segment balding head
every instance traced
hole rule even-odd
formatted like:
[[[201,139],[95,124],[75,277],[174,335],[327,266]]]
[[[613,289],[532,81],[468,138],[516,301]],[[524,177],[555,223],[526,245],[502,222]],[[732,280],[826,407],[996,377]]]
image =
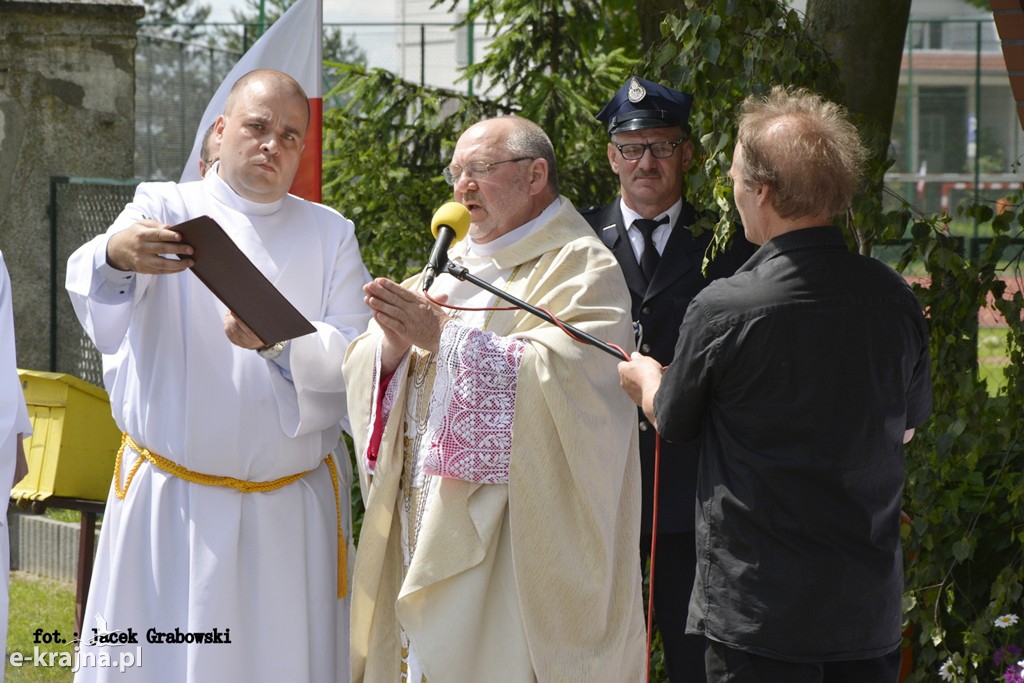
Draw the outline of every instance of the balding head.
[[[745,165],[745,182],[752,187],[762,185],[772,187],[772,207],[784,219],[825,216],[830,220],[848,208],[862,181],[867,152],[860,139],[856,128],[848,119],[844,108],[804,89],[789,90],[777,86],[765,97],[750,97],[742,104],[737,138],[743,149]]]
[[[310,114],[308,97],[301,85],[292,77],[280,71],[268,69],[258,69],[247,73],[237,80],[230,90],[225,102],[224,114],[229,114],[236,104],[240,94],[248,87],[254,84],[258,84],[269,89],[273,89],[304,103],[307,113],[306,126],[308,126]]]
[[[525,224],[537,216],[558,197],[558,185],[553,148],[547,135],[533,122],[517,116],[504,116],[481,121],[469,127],[460,137],[456,146],[450,169],[459,176],[454,183],[454,198],[470,210],[471,220],[470,236],[478,243],[488,242]],[[479,173],[464,170],[475,164],[485,164]]]

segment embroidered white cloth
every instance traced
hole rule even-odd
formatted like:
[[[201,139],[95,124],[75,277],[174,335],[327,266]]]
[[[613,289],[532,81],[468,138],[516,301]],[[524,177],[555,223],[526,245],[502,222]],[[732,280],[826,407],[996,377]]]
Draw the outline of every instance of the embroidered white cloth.
[[[508,483],[512,443],[517,377],[526,342],[512,338],[504,338],[451,321],[442,332],[434,389],[432,393],[429,424],[430,443],[424,467],[426,473],[478,483]]]

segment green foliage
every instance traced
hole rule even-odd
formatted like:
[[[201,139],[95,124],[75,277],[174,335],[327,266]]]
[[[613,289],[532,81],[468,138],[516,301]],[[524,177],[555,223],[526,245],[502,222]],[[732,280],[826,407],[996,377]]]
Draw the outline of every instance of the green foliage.
[[[467,69],[467,78],[487,78],[501,95],[492,100],[406,82],[385,71],[331,63],[342,78],[327,98],[343,93],[352,99],[347,106],[325,112],[324,199],[355,221],[363,254],[371,273],[400,279],[420,269],[432,239],[427,228],[433,211],[452,196],[441,176],[441,169],[448,164],[461,131],[486,116],[515,113],[539,123],[549,135],[555,148],[561,191],[578,206],[607,202],[616,192],[617,180],[608,167],[606,153],[607,137],[594,116],[625,79],[632,62],[623,48],[595,49],[599,38],[614,43],[607,27],[623,25],[623,20],[612,15],[609,3],[578,0],[568,2],[513,0],[482,0],[473,4],[473,12],[465,21],[489,21],[498,37],[482,62]],[[510,17],[498,27],[495,17]]]
[[[407,82],[382,69],[367,70],[359,66],[334,64],[342,78],[336,89],[351,96],[348,106],[324,112],[324,199],[356,223],[363,258],[371,274],[401,280],[420,269],[432,241],[428,228],[433,212],[441,204],[450,199],[451,193],[440,172],[449,161],[454,144],[461,131],[480,118],[507,112],[500,105]]]
[[[736,108],[747,95],[765,93],[772,85],[803,86],[843,103],[838,73],[826,51],[809,40],[796,13],[771,0],[681,0],[679,13],[661,24],[663,40],[640,57],[629,3],[537,0],[478,0],[464,22],[483,22],[497,38],[482,61],[465,71],[472,83],[491,82],[488,99],[414,85],[385,72],[335,64],[344,77],[336,90],[352,96],[348,105],[325,113],[325,200],[355,221],[365,259],[372,273],[400,279],[419,269],[432,241],[426,227],[435,208],[451,196],[440,175],[462,130],[484,116],[514,111],[541,124],[555,143],[564,193],[579,205],[607,202],[617,189],[605,157],[606,135],[592,118],[631,71],[695,94],[692,118],[699,158],[687,179],[689,198],[699,208],[719,209],[722,220],[702,226],[715,231],[717,243],[727,239],[736,218],[725,177],[734,144]],[[848,215],[851,245],[866,254],[884,241],[905,240],[897,268],[927,273],[928,283],[914,286],[930,322],[934,401],[933,415],[908,446],[905,506],[911,522],[903,529],[907,554],[905,612],[916,663],[908,682],[935,681],[940,663],[948,658],[965,669],[961,681],[996,680],[989,661],[994,645],[992,621],[1002,613],[1021,612],[1024,581],[1024,387],[1024,331],[1020,263],[1023,214],[1013,210],[995,215],[989,206],[964,207],[954,216],[920,216],[902,199],[892,211],[882,210],[882,178],[890,162],[881,158],[868,169],[868,189]],[[1007,319],[1006,350],[1010,360],[995,391],[988,389],[978,370],[978,312],[992,305]],[[997,239],[984,254],[969,260],[947,229],[951,221],[975,221]],[[651,680],[667,680],[658,661]],[[1005,279],[1019,284],[1011,295]]]
[[[911,523],[903,530],[907,554],[905,606],[910,642],[915,650],[915,669],[907,683],[935,680],[940,665],[948,659],[963,672],[952,679],[975,682],[994,681],[1003,672],[990,661],[997,643],[992,622],[1001,614],[1021,612],[1024,575],[1024,418],[1021,375],[1024,302],[1021,295],[1022,215],[1010,211],[995,217],[990,207],[982,205],[963,208],[958,213],[984,223],[997,239],[975,260],[964,259],[960,244],[946,233],[946,217],[922,217],[911,225],[911,240],[901,262],[923,261],[931,280],[930,286],[915,285],[916,293],[928,313],[933,369],[933,417],[908,445],[905,508]],[[977,311],[992,304],[1008,322],[1005,347],[1011,362],[1002,370],[1004,382],[992,396],[977,370]],[[1016,291],[1009,295],[1006,280],[1017,283]]]
[[[772,0],[685,0],[681,15],[669,15],[662,24],[663,42],[649,50],[638,70],[652,80],[661,81],[695,96],[690,122],[697,147],[697,158],[687,179],[687,194],[694,206],[713,208],[719,212],[717,226],[712,218],[704,217],[697,230],[714,228],[718,247],[727,240],[739,219],[732,202],[731,186],[725,181],[735,141],[737,108],[746,96],[767,93],[773,85],[805,87],[841,102],[837,69],[825,51],[805,36],[798,13]]]

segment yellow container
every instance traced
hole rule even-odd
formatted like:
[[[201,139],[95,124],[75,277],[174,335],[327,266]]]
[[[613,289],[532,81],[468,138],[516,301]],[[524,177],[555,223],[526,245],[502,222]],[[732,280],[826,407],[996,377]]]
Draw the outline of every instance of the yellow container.
[[[108,394],[102,389],[71,375],[18,369],[34,434],[23,442],[30,473],[12,489],[11,497],[20,505],[43,504],[52,496],[105,502],[111,482],[115,456],[120,443],[121,435],[111,415]]]

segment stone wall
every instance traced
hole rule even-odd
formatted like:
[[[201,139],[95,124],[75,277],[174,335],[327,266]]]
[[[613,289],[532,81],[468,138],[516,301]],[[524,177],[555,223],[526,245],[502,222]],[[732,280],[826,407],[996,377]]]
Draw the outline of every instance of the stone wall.
[[[4,0],[0,2],[0,245],[12,279],[19,368],[50,370],[50,321],[51,243],[48,210],[51,176],[76,176],[130,178],[133,174],[134,140],[134,76],[137,22],[145,11],[128,0]],[[63,297],[63,263],[58,263],[58,297]]]

